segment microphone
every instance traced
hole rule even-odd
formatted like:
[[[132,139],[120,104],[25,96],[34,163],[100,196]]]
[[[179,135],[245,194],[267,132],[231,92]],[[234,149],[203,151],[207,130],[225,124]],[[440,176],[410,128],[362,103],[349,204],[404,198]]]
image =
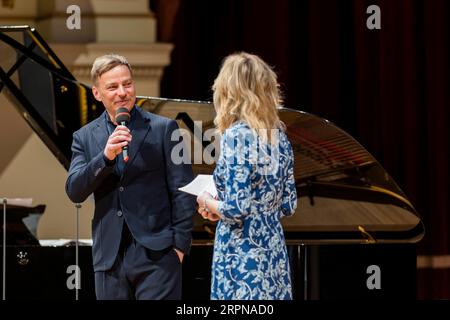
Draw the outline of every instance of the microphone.
[[[128,125],[130,118],[130,114],[128,109],[126,108],[118,108],[116,111],[115,118],[115,122],[121,125],[126,126]],[[122,147],[123,156],[124,162],[127,162],[129,158],[128,153],[128,145]]]

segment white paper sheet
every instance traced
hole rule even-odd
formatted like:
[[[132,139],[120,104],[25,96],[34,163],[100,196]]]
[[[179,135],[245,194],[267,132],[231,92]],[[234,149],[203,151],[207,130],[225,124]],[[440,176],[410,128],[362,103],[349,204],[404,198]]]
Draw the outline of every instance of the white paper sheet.
[[[198,196],[200,194],[204,191],[206,191],[210,193],[213,197],[216,197],[217,193],[217,192],[212,175],[209,175],[199,174],[194,180],[187,185],[183,187],[179,188],[179,190],[190,194]]]

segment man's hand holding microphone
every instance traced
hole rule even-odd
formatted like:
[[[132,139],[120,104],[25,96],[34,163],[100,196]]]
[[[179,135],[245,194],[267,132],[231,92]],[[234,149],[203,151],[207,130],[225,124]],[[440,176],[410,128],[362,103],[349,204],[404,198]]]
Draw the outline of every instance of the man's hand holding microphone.
[[[124,152],[124,161],[127,162],[128,160],[128,145],[132,138],[130,131],[127,127],[129,122],[130,116],[128,109],[124,108],[119,108],[116,112],[115,121],[117,125],[113,133],[109,137],[106,145],[104,150],[104,154],[107,159],[113,161],[120,153]]]

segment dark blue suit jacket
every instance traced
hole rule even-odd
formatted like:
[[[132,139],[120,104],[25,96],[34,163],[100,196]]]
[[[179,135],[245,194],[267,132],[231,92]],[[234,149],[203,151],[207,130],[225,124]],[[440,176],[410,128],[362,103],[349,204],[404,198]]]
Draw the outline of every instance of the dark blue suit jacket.
[[[124,218],[135,240],[149,249],[160,250],[172,245],[186,253],[190,251],[193,214],[195,210],[195,198],[177,189],[193,180],[191,164],[174,164],[171,160],[171,150],[179,141],[171,141],[171,133],[179,127],[174,120],[149,113],[135,106],[136,110],[133,121],[132,140],[129,146],[129,159],[120,178],[114,171],[114,166],[108,166],[103,157],[103,152],[109,135],[106,126],[105,113],[73,134],[72,159],[65,190],[72,202],[81,203],[93,192],[95,200],[95,213],[92,222],[93,249],[93,259],[94,271],[105,271],[113,266],[119,248]],[[115,161],[122,161],[120,156]]]

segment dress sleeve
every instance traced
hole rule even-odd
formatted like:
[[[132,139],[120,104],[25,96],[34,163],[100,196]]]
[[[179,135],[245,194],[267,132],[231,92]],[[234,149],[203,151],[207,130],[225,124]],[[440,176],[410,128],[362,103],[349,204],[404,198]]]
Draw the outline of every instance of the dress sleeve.
[[[251,152],[250,148],[252,145],[252,135],[249,129],[239,129],[234,128],[226,130],[222,137],[221,144],[221,151],[224,158],[224,174],[225,180],[223,201],[219,201],[218,211],[226,219],[240,220],[251,213],[253,194],[251,187],[251,183],[255,168],[249,158]]]
[[[286,152],[287,160],[287,164],[285,174],[286,180],[284,185],[282,199],[280,217],[288,216],[293,215],[297,207],[297,195],[294,174],[294,158],[292,149],[291,144],[287,140]]]

